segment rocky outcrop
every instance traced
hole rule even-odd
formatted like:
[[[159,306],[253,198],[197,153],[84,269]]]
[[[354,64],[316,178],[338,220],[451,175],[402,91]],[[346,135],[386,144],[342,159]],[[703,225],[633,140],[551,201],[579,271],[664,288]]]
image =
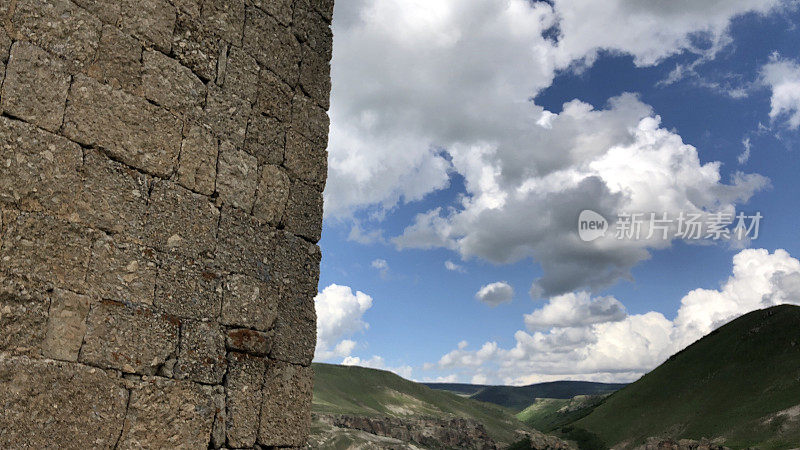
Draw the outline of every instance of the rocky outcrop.
[[[413,443],[425,448],[449,448],[485,450],[498,449],[497,445],[487,433],[483,425],[475,421],[461,418],[442,419],[432,418],[414,418],[372,417],[344,415],[315,415],[315,419],[335,427],[358,430],[375,435],[394,439],[407,443]]]
[[[313,299],[319,276],[322,199],[326,169],[333,0],[0,0],[0,406],[0,448],[142,448],[299,447],[305,445],[310,419],[316,323]]]
[[[678,440],[672,439],[649,438],[645,444],[637,448],[637,450],[730,450],[729,448],[724,446],[719,443],[704,438],[700,440],[682,439]]]

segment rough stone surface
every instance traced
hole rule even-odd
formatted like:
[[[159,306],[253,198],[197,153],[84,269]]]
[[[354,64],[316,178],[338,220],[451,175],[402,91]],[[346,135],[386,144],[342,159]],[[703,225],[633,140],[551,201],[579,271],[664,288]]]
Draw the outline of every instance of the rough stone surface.
[[[271,334],[248,329],[232,329],[227,332],[226,339],[226,346],[228,349],[259,356],[266,356],[270,351],[272,343]]]
[[[278,362],[270,362],[266,371],[258,441],[261,445],[274,446],[303,446],[306,442],[311,419],[310,406],[312,401],[313,371],[310,367],[304,367]]]
[[[86,442],[95,448],[114,448],[122,426],[129,392],[121,385],[120,380],[99,369],[72,363],[48,361],[0,356],[0,403],[3,407],[0,411],[0,445],[4,448],[53,448],[55,443],[60,448],[78,449],[86,447]]]
[[[300,45],[289,28],[281,25],[276,19],[260,9],[252,7],[247,9],[243,44],[244,50],[255,56],[261,65],[276,74],[284,81],[292,86],[296,84],[299,72],[300,52]]]
[[[116,89],[121,89],[137,95],[141,93],[142,75],[142,45],[137,39],[122,32],[116,26],[106,25],[102,29],[102,33],[96,57],[88,69],[87,74],[95,79]]]
[[[311,402],[311,371],[316,329],[314,306],[320,259],[321,196],[325,184],[332,1],[328,0],[0,0],[0,204],[0,406],[0,448],[301,448],[305,446]]]
[[[29,284],[19,279],[4,276],[0,272],[0,328],[3,332],[0,336],[0,354],[25,355],[35,356],[41,353],[41,347],[45,336],[48,310],[50,305],[49,297],[46,292],[33,290]]]
[[[143,448],[208,449],[211,430],[216,410],[213,393],[209,387],[183,381],[176,381],[156,377],[143,379],[142,384],[133,389],[119,445],[122,449]]]
[[[180,148],[182,126],[180,119],[165,110],[151,104],[144,99],[103,85],[88,77],[76,75],[69,94],[64,123],[64,132],[67,137],[85,145],[102,147],[114,158],[128,165],[156,175],[165,177],[171,175],[175,168]]]
[[[102,22],[69,0],[21,0],[16,3],[13,13],[12,23],[16,32],[16,38],[20,40],[28,40],[49,51],[56,54],[81,67],[92,61],[98,46],[102,27]]]
[[[234,274],[227,277],[224,282],[221,322],[226,325],[250,328],[265,331],[271,327],[277,314],[277,305],[279,301],[279,291],[275,282],[270,283],[254,277],[240,274]]]
[[[176,61],[157,51],[146,50],[142,57],[143,64],[142,81],[144,93],[146,98],[170,110],[180,113],[185,113],[195,109],[201,109],[205,96],[205,86],[199,78],[189,69],[181,65]]]
[[[128,306],[120,303],[101,301],[93,306],[88,314],[85,342],[80,351],[79,361],[97,367],[117,369],[127,373],[155,374],[160,366],[176,353],[177,347],[179,322],[173,318],[144,308]]]
[[[82,153],[79,146],[59,136],[48,133],[24,122],[0,117],[0,203],[10,204],[21,210],[34,211],[46,210],[56,215],[68,215],[74,211],[76,190],[81,184],[78,171],[82,163]]]
[[[6,113],[37,125],[51,132],[57,131],[62,124],[68,89],[71,79],[63,63],[40,48],[27,42],[18,41],[12,46],[2,90],[2,99],[0,105]]]
[[[85,150],[82,171],[83,179],[79,199],[75,208],[78,220],[90,226],[116,234],[125,233],[138,237],[142,236],[149,194],[153,184],[152,178],[125,165],[112,160],[96,150]]]
[[[236,147],[240,147],[243,145],[247,129],[248,118],[251,110],[251,106],[250,102],[233,93],[223,91],[219,87],[211,86],[208,92],[205,111],[205,120],[209,124],[216,135],[229,141]]]
[[[212,269],[201,264],[188,262],[178,257],[165,258],[159,272],[155,295],[154,304],[160,310],[176,316],[197,319],[217,319],[220,309],[220,275]]]
[[[175,373],[175,378],[187,378],[193,381],[209,384],[221,384],[226,368],[226,353],[225,338],[219,326],[214,323],[197,321],[185,321],[181,328],[181,343]]]
[[[154,250],[140,245],[126,242],[118,242],[110,236],[103,234],[93,243],[92,254],[87,279],[87,290],[93,297],[124,302],[130,302],[148,305],[152,304],[155,290],[158,261],[158,256]]]
[[[308,184],[299,180],[292,183],[285,216],[283,221],[289,231],[303,237],[315,242],[319,241],[321,235],[321,231],[323,200],[321,188]]]
[[[258,162],[255,157],[242,150],[236,149],[231,143],[226,141],[220,147],[217,179],[217,190],[220,200],[225,204],[242,209],[248,212],[252,210],[258,179]]]
[[[226,378],[227,410],[227,437],[229,445],[234,448],[242,448],[253,447],[257,440],[259,428],[259,420],[262,404],[262,392],[266,367],[266,363],[264,359],[241,353],[231,352],[228,357],[228,374]]]
[[[285,159],[284,165],[294,176],[307,183],[313,184],[324,183],[325,177],[327,170],[327,153],[325,149],[315,144],[302,135],[294,131],[289,131],[286,136]],[[324,189],[324,185],[319,187]]]
[[[253,213],[257,218],[264,222],[274,226],[278,225],[281,221],[284,215],[289,196],[290,188],[290,183],[288,175],[278,166],[266,165],[262,167]]]
[[[210,195],[214,193],[215,187],[218,152],[218,141],[209,128],[198,124],[191,124],[186,131],[182,145],[177,177],[177,182],[186,188],[205,195]]]
[[[51,300],[46,335],[43,345],[43,355],[48,358],[69,361],[77,361],[78,355],[86,330],[86,320],[89,310],[91,299],[88,297],[59,289],[55,289],[51,296]]]
[[[208,255],[213,254],[219,213],[218,209],[204,196],[196,194],[170,182],[157,182],[151,193],[148,214],[145,225],[145,236],[154,247],[162,251],[178,252],[192,256]]]
[[[281,165],[284,161],[285,138],[287,125],[274,117],[270,117],[254,112],[251,116],[249,121],[245,143],[245,150],[249,153],[257,158],[259,164],[268,164]]]
[[[0,267],[8,273],[33,280],[80,292],[85,290],[85,280],[91,250],[92,232],[72,223],[38,213],[23,213],[5,225],[0,255]]]

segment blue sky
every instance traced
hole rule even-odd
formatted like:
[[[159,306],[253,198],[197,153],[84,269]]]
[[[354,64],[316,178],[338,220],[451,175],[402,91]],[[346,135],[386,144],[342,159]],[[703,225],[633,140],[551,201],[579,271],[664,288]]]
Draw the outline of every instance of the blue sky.
[[[320,339],[316,360],[387,368],[412,379],[517,384],[556,379],[632,380],[725,321],[756,308],[800,300],[800,226],[797,219],[800,122],[800,16],[796,4],[772,0],[696,5],[674,10],[657,2],[633,6],[619,0],[606,3],[604,12],[591,3],[504,1],[342,1],[335,11],[329,183],[322,241],[323,260],[317,301]],[[592,243],[578,241],[576,217],[582,208],[602,211],[608,219],[621,212],[757,211],[764,215],[758,239],[745,243],[685,240],[624,242],[604,238]]]

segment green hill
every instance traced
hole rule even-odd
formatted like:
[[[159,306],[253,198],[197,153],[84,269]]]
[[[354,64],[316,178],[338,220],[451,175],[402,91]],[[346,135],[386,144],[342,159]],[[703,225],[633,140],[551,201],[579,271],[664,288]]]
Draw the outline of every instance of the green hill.
[[[517,387],[511,386],[488,386],[470,397],[476,400],[497,404],[518,412],[524,410],[539,398],[558,399],[570,399],[579,395],[601,395],[610,393],[621,389],[626,384],[604,383],[598,383],[582,381],[557,381]]]
[[[460,396],[450,392],[434,390],[420,384],[406,380],[391,372],[352,366],[343,366],[324,364],[314,364],[315,378],[313,412],[320,414],[344,414],[375,417],[384,416],[404,418],[408,417],[461,418],[473,419],[483,424],[488,434],[499,443],[512,443],[517,430],[530,430],[530,428],[515,418],[512,412],[496,405],[484,403]]]
[[[421,383],[432,389],[453,392],[462,395],[471,396],[488,387],[489,386],[464,383]]]
[[[589,415],[573,424],[575,428],[584,429],[599,436],[606,444],[620,447],[633,446],[650,437],[691,438],[725,438],[725,445],[735,448],[754,446],[761,448],[795,448],[800,442],[800,307],[784,305],[749,313],[716,330],[675,355],[636,382],[610,396]]]
[[[596,406],[603,402],[604,396],[600,395],[582,395],[567,399],[555,399],[543,398],[537,399],[532,405],[515,415],[519,420],[536,429],[545,432],[551,432],[582,418],[591,413]]]

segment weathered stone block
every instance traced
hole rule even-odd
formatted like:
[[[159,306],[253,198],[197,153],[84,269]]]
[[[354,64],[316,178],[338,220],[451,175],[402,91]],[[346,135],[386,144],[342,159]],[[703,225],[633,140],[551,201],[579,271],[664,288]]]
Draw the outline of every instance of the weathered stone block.
[[[0,271],[51,284],[78,292],[83,292],[85,288],[85,280],[90,253],[92,237],[91,231],[72,223],[66,222],[46,215],[35,213],[23,213],[6,225],[0,250]]]
[[[217,136],[229,141],[237,148],[241,148],[243,144],[247,129],[247,125],[251,110],[251,104],[247,101],[234,94],[226,92],[214,85],[210,85],[208,91],[204,120],[209,124],[211,128]]]
[[[184,381],[176,381],[155,377],[144,379],[141,385],[132,389],[130,402],[119,444],[120,449],[143,448],[208,449],[211,431],[216,409],[213,388]]]
[[[62,124],[68,89],[71,79],[64,64],[37,46],[23,41],[18,41],[12,47],[3,85],[0,105],[5,112],[37,125],[51,132],[57,131]]]
[[[227,331],[225,344],[227,349],[235,351],[245,353],[257,356],[266,356],[270,351],[272,344],[271,334],[243,328],[241,329],[232,329]]]
[[[331,80],[329,58],[319,54],[307,45],[303,45],[302,59],[300,73],[299,83],[303,90],[318,104],[325,110],[329,110],[330,104]]]
[[[44,131],[21,121],[0,117],[0,203],[11,204],[22,210],[35,211],[46,210],[58,215],[68,215],[75,210],[74,202],[80,185],[79,169],[82,162],[82,153],[79,146],[61,137]]]
[[[274,233],[268,228],[259,223],[257,219],[242,211],[235,208],[224,208],[220,220],[216,256],[217,265],[231,272],[246,274],[266,282],[270,282],[273,261],[270,240]]]
[[[219,315],[221,299],[221,284],[220,275],[212,269],[177,258],[166,259],[159,271],[154,305],[159,309],[180,317],[199,319],[216,319]]]
[[[247,135],[245,143],[245,150],[250,154],[256,157],[260,165],[267,164],[279,165],[284,163],[285,139],[287,125],[277,119],[254,112],[251,116],[247,131]]]
[[[273,250],[274,270],[275,277],[283,284],[283,292],[296,296],[312,298],[316,295],[319,276],[319,267],[321,260],[321,252],[319,246],[313,244],[286,231],[279,231],[270,239]]]
[[[292,8],[293,4],[293,0],[252,0],[251,3],[255,6],[264,11],[276,19],[280,24],[287,26],[291,23],[293,12]]]
[[[148,103],[145,99],[108,87],[82,75],[75,75],[65,115],[64,132],[67,137],[83,144],[103,147],[115,158],[126,164],[157,176],[168,177],[174,172],[180,148],[182,124],[178,118],[167,111]]]
[[[254,110],[266,116],[275,118],[286,123],[290,120],[291,116],[292,101],[294,94],[292,90],[285,82],[280,80],[276,75],[268,70],[261,70],[258,86],[258,95]]]
[[[223,295],[221,323],[231,326],[250,328],[265,331],[270,329],[276,318],[280,292],[276,281],[268,282],[249,276],[238,274],[232,274],[225,279],[223,285]]]
[[[277,362],[270,362],[267,367],[262,398],[263,398],[259,430],[258,443],[269,446],[302,446],[306,445],[311,418],[311,411],[313,380],[313,370],[309,367],[305,367]]]
[[[258,180],[258,160],[243,150],[236,149],[230,142],[225,141],[221,144],[220,149],[216,187],[220,199],[224,204],[236,207],[248,212],[252,211]]]
[[[5,65],[8,61],[10,50],[12,43],[11,37],[8,35],[7,30],[0,30],[0,61]],[[0,7],[0,13],[5,17],[8,12],[7,9]]]
[[[159,105],[180,114],[188,113],[195,110],[200,111],[206,95],[206,88],[202,81],[188,68],[181,65],[175,60],[159,52],[147,50],[143,54],[143,73],[142,77],[143,89],[145,97]]]
[[[203,22],[191,15],[182,12],[178,14],[173,39],[173,52],[180,63],[189,68],[203,80],[207,81],[215,79],[218,61],[221,51],[220,41],[212,32],[208,31]]]
[[[302,4],[306,3],[310,5],[316,11],[322,15],[325,20],[329,23],[332,21],[333,16],[334,4],[334,0],[299,0],[298,3]]]
[[[50,306],[49,295],[42,289],[37,289],[36,285],[17,279],[0,274],[0,353],[8,353],[18,355],[38,356],[41,352],[42,343],[45,335],[48,310]]]
[[[293,183],[290,192],[287,209],[283,221],[286,226],[286,230],[303,237],[313,242],[318,242],[321,236],[323,200],[321,189],[315,186],[310,185],[298,180]]]
[[[136,95],[141,95],[142,71],[142,46],[138,40],[122,32],[116,27],[112,25],[105,25],[102,29],[102,35],[96,57],[87,70],[87,75],[115,89],[121,89]]]
[[[175,377],[179,379],[187,378],[192,381],[209,384],[220,384],[226,371],[226,355],[225,338],[219,326],[213,322],[191,321],[184,321],[181,328],[181,340],[177,364],[175,368]]]
[[[153,183],[153,178],[112,160],[96,150],[86,150],[84,154],[84,164],[81,171],[83,175],[82,187],[76,209],[79,220],[93,227],[113,233],[124,233],[132,237],[141,238],[143,231],[149,193]]]
[[[52,294],[46,333],[42,351],[43,355],[48,358],[69,361],[77,361],[80,350],[86,330],[86,320],[89,310],[91,301],[89,297],[58,289],[55,289]]]
[[[16,31],[16,38],[22,40],[28,40],[47,50],[60,56],[81,68],[92,61],[98,46],[102,26],[99,20],[69,0],[21,0],[16,3],[13,13],[12,22]]]
[[[100,19],[102,22],[110,24],[115,24],[119,21],[121,13],[121,2],[117,2],[112,0],[72,0],[74,3],[88,11],[94,16]]]
[[[80,352],[79,361],[93,366],[116,369],[124,372],[151,375],[156,373],[165,362],[177,353],[179,321],[163,314],[156,313],[148,309],[107,301],[103,301],[92,306],[87,321],[87,330],[84,343]]]
[[[292,103],[292,116],[291,123],[293,129],[313,142],[321,145],[327,148],[327,139],[329,127],[329,118],[326,111],[312,100],[303,94],[296,94]]]
[[[161,251],[176,252],[191,256],[205,256],[210,255],[214,252],[216,234],[219,217],[219,211],[206,197],[192,192],[171,182],[163,181],[156,183],[151,194],[149,208],[145,226],[145,234],[152,246]]]
[[[245,16],[245,2],[242,0],[204,0],[202,11],[204,20],[208,27],[212,30],[220,37],[229,43],[241,46]]]
[[[275,73],[283,80],[292,86],[296,85],[298,74],[298,67],[300,59],[300,49],[299,44],[289,28],[281,24],[274,18],[258,8],[251,7],[247,8],[243,45],[244,49],[258,60],[261,65]]]
[[[35,360],[23,358],[0,358],[0,403],[3,407],[0,411],[0,446],[4,448],[50,448],[54,446],[73,449],[85,448],[88,442],[94,448],[113,448],[122,428],[128,396],[128,392],[119,381],[101,370],[72,363]]]
[[[260,68],[256,60],[240,48],[235,46],[229,48],[225,60],[224,71],[218,72],[217,85],[221,86],[224,92],[235,94],[242,98],[252,102],[256,99],[259,85]]]
[[[273,344],[269,355],[271,359],[307,366],[311,364],[314,354],[316,343],[316,315],[314,307],[313,296],[292,296],[290,292],[282,293],[282,297],[278,305],[278,314],[274,324],[273,337]]]
[[[191,124],[187,128],[182,145],[177,177],[177,182],[188,189],[206,195],[214,194],[216,183],[216,176],[218,153],[218,141],[209,128],[198,124]]]
[[[311,141],[304,136],[294,131],[288,131],[286,138],[285,161],[284,165],[295,177],[310,184],[318,186],[324,190],[325,181],[327,174],[327,152],[324,146]]]
[[[278,314],[274,324],[273,345],[270,358],[295,364],[310,365],[316,344],[316,315],[314,303],[319,277],[320,250],[317,246],[288,233],[280,232],[273,238],[275,265],[275,275],[281,282],[281,299],[278,303]]]
[[[275,226],[280,224],[284,215],[289,196],[290,186],[289,178],[283,169],[277,166],[269,165],[264,165],[261,170],[260,179],[253,211],[254,216],[263,222]]]
[[[173,30],[175,29],[176,11],[173,5],[167,0],[106,0],[102,3],[120,4],[120,15],[119,24],[122,30],[152,44],[159,50],[165,53],[169,53],[171,48]]]
[[[322,13],[308,0],[298,0],[295,6],[294,31],[299,40],[307,45],[315,52],[330,62],[332,51],[332,42],[333,38],[330,26],[330,19],[326,19]]]
[[[227,438],[229,446],[235,448],[252,448],[257,441],[259,426],[259,418],[262,401],[262,389],[267,361],[263,358],[240,353],[229,352],[228,373],[226,378],[227,408]]]
[[[152,249],[135,244],[117,241],[110,236],[103,234],[93,244],[93,250],[87,280],[87,288],[89,293],[95,297],[123,302],[131,302],[152,305],[156,282],[158,259],[156,254]]]

